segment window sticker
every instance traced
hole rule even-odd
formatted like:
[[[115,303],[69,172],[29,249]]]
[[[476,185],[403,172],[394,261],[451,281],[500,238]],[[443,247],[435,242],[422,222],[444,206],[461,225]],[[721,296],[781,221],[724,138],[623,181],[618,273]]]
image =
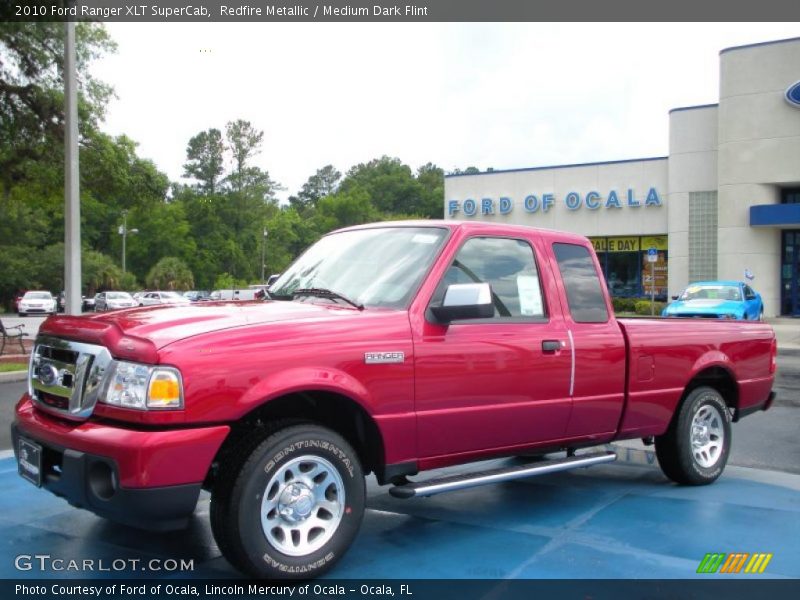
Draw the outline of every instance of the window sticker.
[[[439,236],[431,234],[418,233],[412,237],[412,243],[425,244],[435,244],[439,240]]]
[[[543,316],[543,308],[542,299],[539,281],[537,276],[525,275],[519,275],[517,278],[517,284],[520,307],[520,312],[522,316]]]

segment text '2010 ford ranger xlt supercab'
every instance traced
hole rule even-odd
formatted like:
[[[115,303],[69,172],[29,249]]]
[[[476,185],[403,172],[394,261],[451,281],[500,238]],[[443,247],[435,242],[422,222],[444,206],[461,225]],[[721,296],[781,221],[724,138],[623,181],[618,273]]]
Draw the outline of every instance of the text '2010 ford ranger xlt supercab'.
[[[309,578],[323,573],[343,555],[357,533],[365,508],[365,474],[371,473],[397,497],[425,496],[476,485],[606,462],[615,459],[613,451],[577,450],[631,437],[654,441],[660,467],[670,479],[683,484],[708,484],[721,475],[729,454],[732,421],[771,405],[777,345],[772,329],[763,323],[680,319],[615,319],[597,259],[587,238],[571,234],[504,225],[432,221],[372,224],[333,232],[312,246],[277,280],[265,302],[216,302],[177,307],[148,307],[83,317],[53,316],[42,325],[31,358],[28,391],[17,404],[13,435],[21,475],[78,506],[123,523],[160,531],[183,526],[193,512],[201,489],[211,491],[211,526],[220,550],[233,565],[252,576]],[[547,453],[545,460],[435,479],[408,480],[421,471],[491,458]]]

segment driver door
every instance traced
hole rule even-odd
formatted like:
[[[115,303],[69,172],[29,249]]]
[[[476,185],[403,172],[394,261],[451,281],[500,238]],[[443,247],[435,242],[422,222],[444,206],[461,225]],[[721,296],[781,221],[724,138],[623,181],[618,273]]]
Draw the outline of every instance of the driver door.
[[[470,237],[463,243],[434,293],[431,304],[440,303],[448,285],[456,283],[490,283],[495,316],[487,319],[467,319],[440,325],[427,320],[420,339],[415,340],[415,390],[419,455],[423,458],[459,453],[473,453],[558,439],[564,436],[571,409],[570,387],[571,355],[568,334],[560,312],[548,306],[540,277],[539,264],[533,246],[529,240],[499,237]]]

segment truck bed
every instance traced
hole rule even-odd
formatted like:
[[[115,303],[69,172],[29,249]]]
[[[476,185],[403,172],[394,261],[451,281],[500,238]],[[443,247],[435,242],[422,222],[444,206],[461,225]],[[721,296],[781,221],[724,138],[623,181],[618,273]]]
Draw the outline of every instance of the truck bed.
[[[646,318],[623,318],[618,321],[626,341],[629,363],[626,383],[627,401],[618,435],[619,438],[641,437],[663,434],[687,386],[693,379],[722,379],[732,387],[735,405],[734,420],[740,415],[767,406],[774,377],[775,336],[772,327],[763,323],[704,319]]]

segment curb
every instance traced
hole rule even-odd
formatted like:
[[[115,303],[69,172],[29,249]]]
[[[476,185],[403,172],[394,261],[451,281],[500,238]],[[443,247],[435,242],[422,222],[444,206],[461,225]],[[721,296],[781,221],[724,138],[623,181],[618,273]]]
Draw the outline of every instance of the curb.
[[[23,381],[27,380],[27,370],[20,371],[16,371],[0,373],[0,383],[5,383]]]

